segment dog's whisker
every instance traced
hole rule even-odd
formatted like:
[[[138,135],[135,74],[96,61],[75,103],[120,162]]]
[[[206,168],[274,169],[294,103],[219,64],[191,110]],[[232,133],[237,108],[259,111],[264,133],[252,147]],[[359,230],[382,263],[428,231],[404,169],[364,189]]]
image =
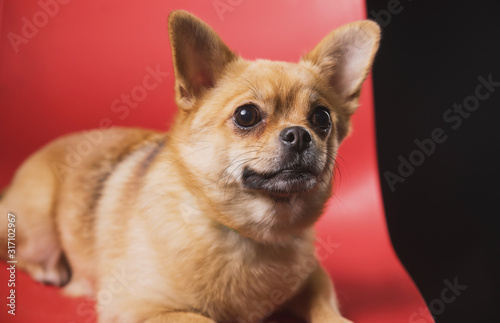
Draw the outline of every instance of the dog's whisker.
[[[232,166],[234,166],[234,163],[237,162],[237,159],[246,154],[255,153],[259,151],[257,150],[250,150],[252,151],[247,151],[240,154],[233,158],[229,164],[220,172],[219,177],[220,178],[227,170],[228,169]]]
[[[223,188],[224,193],[226,192],[229,181],[232,175],[237,169],[238,168],[234,168],[226,177],[227,179]],[[259,159],[256,157],[252,157],[254,158],[249,158],[242,161],[242,163],[248,162],[252,160]]]

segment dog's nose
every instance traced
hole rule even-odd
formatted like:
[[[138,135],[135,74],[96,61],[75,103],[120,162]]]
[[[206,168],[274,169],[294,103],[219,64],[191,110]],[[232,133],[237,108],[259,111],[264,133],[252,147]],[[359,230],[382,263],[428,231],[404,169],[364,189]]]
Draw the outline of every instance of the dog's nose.
[[[291,150],[296,150],[299,154],[311,145],[312,138],[308,130],[303,127],[298,126],[289,127],[284,129],[280,134],[280,138],[283,144]]]

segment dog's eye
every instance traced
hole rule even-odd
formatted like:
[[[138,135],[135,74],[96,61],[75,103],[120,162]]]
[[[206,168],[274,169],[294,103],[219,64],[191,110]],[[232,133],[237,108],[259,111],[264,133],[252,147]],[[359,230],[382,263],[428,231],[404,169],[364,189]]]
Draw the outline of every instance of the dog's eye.
[[[310,118],[310,123],[311,121],[312,125],[324,131],[327,131],[331,126],[331,120],[330,115],[328,111],[325,107],[319,106],[314,111]]]
[[[258,109],[253,105],[245,105],[238,108],[235,112],[233,119],[236,125],[243,128],[249,128],[254,126],[259,123],[262,119]]]

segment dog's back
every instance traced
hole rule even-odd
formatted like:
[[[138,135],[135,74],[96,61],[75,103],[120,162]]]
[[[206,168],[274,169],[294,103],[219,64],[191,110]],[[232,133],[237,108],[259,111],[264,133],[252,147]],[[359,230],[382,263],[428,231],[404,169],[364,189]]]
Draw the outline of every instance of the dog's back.
[[[162,145],[164,136],[148,130],[113,128],[102,130],[97,130],[64,136],[47,145],[29,157],[18,169],[10,186],[4,191],[0,200],[0,213],[14,212],[16,216],[16,257],[21,268],[27,271],[38,281],[58,285],[64,285],[69,280],[69,272],[63,250],[72,246],[61,244],[60,238],[68,237],[65,242],[86,250],[82,254],[92,257],[93,242],[92,231],[94,212],[107,178],[121,161],[147,147]],[[3,251],[1,257],[6,258],[6,239],[2,235],[0,242]],[[1,229],[6,232],[7,217],[2,216]],[[66,234],[60,236],[61,231]]]

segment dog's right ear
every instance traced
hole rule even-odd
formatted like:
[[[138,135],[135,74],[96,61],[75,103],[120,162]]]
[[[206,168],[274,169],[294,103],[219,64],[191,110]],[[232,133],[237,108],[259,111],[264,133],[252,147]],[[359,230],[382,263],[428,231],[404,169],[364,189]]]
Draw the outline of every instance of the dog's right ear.
[[[237,55],[232,52],[222,41],[218,35],[206,24],[202,21],[189,13],[184,11],[174,11],[169,16],[168,22],[170,39],[175,76],[176,98],[181,108],[189,108],[193,106],[197,100],[203,95],[205,91],[213,87],[218,79],[222,74],[227,64],[236,59]]]

